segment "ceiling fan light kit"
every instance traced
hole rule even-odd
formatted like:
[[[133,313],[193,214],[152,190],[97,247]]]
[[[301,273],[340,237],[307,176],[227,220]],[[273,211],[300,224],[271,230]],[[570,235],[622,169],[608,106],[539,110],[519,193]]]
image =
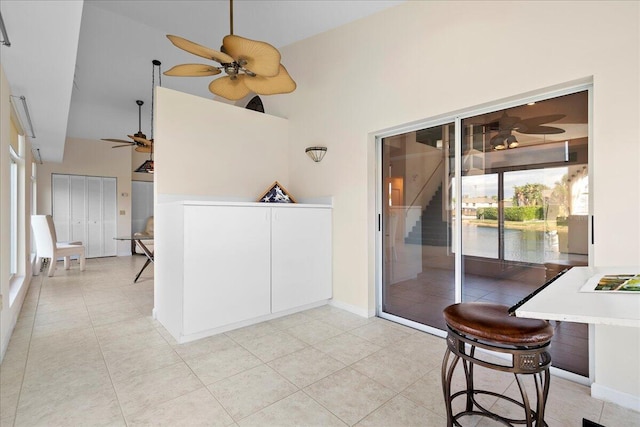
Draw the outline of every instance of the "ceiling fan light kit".
[[[565,130],[561,128],[542,125],[562,118],[566,116],[562,114],[554,114],[522,119],[519,117],[509,116],[505,111],[498,121],[486,124],[490,129],[498,133],[490,139],[490,144],[494,150],[513,149],[519,147],[519,143],[515,135],[512,134],[512,130],[522,134],[533,134],[540,135],[565,133]]]
[[[141,130],[141,108],[144,103],[142,100],[136,100],[136,104],[138,105],[139,114],[139,131],[132,135],[126,135],[133,141],[122,140],[124,139],[105,138],[101,140],[105,141],[112,142],[123,144],[114,146],[111,148],[116,148],[136,146],[136,152],[144,149],[148,150],[152,143]]]
[[[296,88],[296,84],[280,61],[282,56],[277,49],[268,43],[245,38],[233,34],[233,0],[230,0],[230,34],[223,38],[221,51],[217,51],[175,35],[167,35],[168,39],[177,47],[190,53],[220,63],[219,67],[202,64],[185,64],[177,65],[163,73],[168,76],[191,77],[213,76],[224,72],[227,76],[220,77],[212,81],[209,85],[209,91],[228,100],[239,100],[253,92],[260,95],[280,94],[293,92]]]

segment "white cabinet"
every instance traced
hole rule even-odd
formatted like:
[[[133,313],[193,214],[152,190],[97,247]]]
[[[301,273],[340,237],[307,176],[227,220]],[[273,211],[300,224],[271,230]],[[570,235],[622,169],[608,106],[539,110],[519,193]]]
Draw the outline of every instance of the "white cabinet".
[[[261,203],[179,202],[175,203],[162,203],[157,206],[155,221],[155,316],[179,342],[185,342],[326,303],[332,295],[331,250],[331,207],[327,205],[309,205],[297,204],[275,206]]]
[[[86,249],[86,257],[116,256],[116,241],[117,217],[116,178],[73,175],[52,174],[52,213],[58,241],[82,241]]]

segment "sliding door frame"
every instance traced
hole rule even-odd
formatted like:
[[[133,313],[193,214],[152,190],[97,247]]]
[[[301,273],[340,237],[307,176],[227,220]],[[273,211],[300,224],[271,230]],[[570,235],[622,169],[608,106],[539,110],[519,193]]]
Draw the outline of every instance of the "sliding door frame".
[[[485,114],[583,91],[587,91],[588,105],[588,164],[593,166],[593,80],[586,80],[510,98],[508,100],[498,101],[421,121],[386,129],[375,134],[376,165],[375,172],[376,194],[375,247],[376,251],[375,264],[375,307],[377,316],[442,337],[447,336],[445,331],[384,312],[382,306],[384,273],[383,268],[384,263],[383,206],[384,201],[382,156],[383,148],[382,139],[401,134],[455,122],[455,194],[462,194],[462,120],[479,115]],[[588,227],[588,263],[592,266],[594,261],[593,216],[594,199],[593,188],[593,168],[590,166],[588,174],[589,178]],[[575,381],[587,384],[594,378],[594,327],[589,325],[589,378],[558,370],[563,376]],[[454,258],[455,262],[455,302],[462,302],[463,258],[462,250],[456,250]],[[462,249],[462,221],[456,221],[452,235],[456,239],[453,243],[457,249]],[[461,218],[462,210],[462,203],[455,203],[455,218]]]

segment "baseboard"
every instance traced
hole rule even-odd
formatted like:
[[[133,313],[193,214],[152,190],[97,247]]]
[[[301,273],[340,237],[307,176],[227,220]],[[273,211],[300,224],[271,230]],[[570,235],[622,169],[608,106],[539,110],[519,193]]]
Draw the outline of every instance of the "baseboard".
[[[308,304],[307,304],[278,312],[264,315],[225,325],[193,333],[185,334],[173,334],[170,330],[169,332],[178,343],[182,344],[233,330],[252,325],[262,322],[275,319],[302,311],[318,307],[327,304],[328,300],[323,300]],[[152,315],[156,316],[155,307]]]
[[[333,299],[329,301],[329,305],[333,306],[340,309],[344,310],[362,317],[369,318],[375,316],[375,310],[369,311],[360,307],[347,304],[343,302]]]
[[[628,394],[608,387],[593,383],[591,386],[591,396],[597,399],[614,403],[618,405],[635,411],[640,412],[640,396]]]

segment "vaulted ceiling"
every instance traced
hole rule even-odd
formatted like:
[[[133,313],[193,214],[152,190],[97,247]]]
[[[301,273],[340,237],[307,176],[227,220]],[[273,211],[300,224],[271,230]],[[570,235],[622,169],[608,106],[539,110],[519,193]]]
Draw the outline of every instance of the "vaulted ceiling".
[[[148,133],[150,128],[153,59],[162,61],[162,72],[180,62],[207,62],[176,48],[165,38],[166,34],[174,34],[218,50],[223,36],[229,33],[229,2],[225,0],[210,1],[140,0],[31,1],[2,0],[0,8],[12,45],[0,47],[0,61],[9,81],[13,95],[25,96],[36,136],[32,141],[45,161],[62,162],[66,137],[98,140],[102,138],[121,138],[138,131],[138,99],[146,102],[142,108],[142,131]],[[405,0],[235,0],[234,5],[234,33],[252,39],[267,41],[279,48],[399,4]],[[163,77],[161,86],[213,99],[206,79]]]

